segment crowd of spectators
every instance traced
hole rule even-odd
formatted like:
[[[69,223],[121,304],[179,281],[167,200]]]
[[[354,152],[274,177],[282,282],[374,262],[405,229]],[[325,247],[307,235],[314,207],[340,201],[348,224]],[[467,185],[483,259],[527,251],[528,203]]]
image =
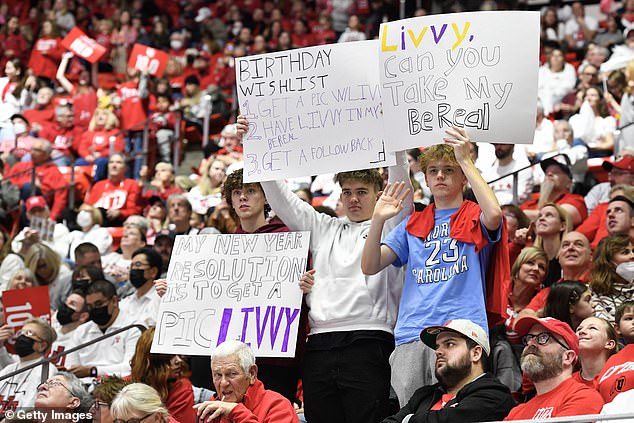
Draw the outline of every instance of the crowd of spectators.
[[[98,413],[103,420],[191,423],[209,417],[234,421],[309,422],[438,422],[557,417],[579,414],[634,412],[634,349],[634,1],[602,2],[595,14],[579,1],[541,9],[540,61],[534,142],[530,145],[474,143],[464,129],[451,129],[443,145],[397,153],[397,164],[387,169],[347,172],[244,185],[242,136],[249,122],[239,114],[235,94],[235,58],[321,44],[376,38],[380,23],[398,18],[398,3],[390,0],[241,1],[49,0],[22,2],[10,0],[0,3],[0,242],[0,291],[47,286],[52,320],[29,319],[16,334],[4,320],[0,326],[0,377],[134,323],[149,328],[143,333],[133,329],[52,361],[43,380],[40,366],[0,380],[0,417],[15,408],[36,407]],[[291,230],[311,230],[311,268],[297,281],[305,296],[295,359],[257,359],[248,346],[231,340],[208,357],[150,354],[158,306],[169,282],[165,280],[175,235],[287,232]],[[422,16],[429,12],[526,8],[524,2],[457,1],[406,3],[407,16]],[[170,54],[163,76],[152,76],[127,67],[133,44],[138,42]],[[75,26],[104,46],[107,51],[94,65],[66,51],[60,42]],[[196,148],[204,153],[199,165],[176,174],[184,154]]]

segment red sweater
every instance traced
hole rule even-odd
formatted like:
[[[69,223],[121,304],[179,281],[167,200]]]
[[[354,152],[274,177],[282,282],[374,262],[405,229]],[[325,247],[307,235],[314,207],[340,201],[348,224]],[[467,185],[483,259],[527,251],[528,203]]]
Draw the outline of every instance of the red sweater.
[[[46,198],[48,204],[51,209],[51,220],[57,220],[60,216],[67,204],[68,189],[66,181],[61,173],[55,164],[50,162],[38,166],[36,172],[36,178],[39,182],[42,193]],[[5,178],[10,180],[15,185],[21,187],[26,183],[31,183],[33,163],[30,161],[26,162],[17,162],[7,173]]]
[[[224,417],[220,419],[220,423],[226,423],[230,422],[237,423],[279,423],[300,422],[292,405],[287,399],[277,392],[266,390],[261,381],[256,378],[255,383],[248,388],[242,402],[237,405],[231,412],[228,418]],[[219,398],[215,396],[211,400],[218,400]]]
[[[141,208],[139,203],[140,188],[136,180],[126,178],[121,183],[117,184],[112,183],[109,179],[102,180],[96,183],[86,195],[85,202],[94,206],[106,209],[117,209],[121,211],[121,215],[124,219],[132,215],[141,214]]]
[[[43,108],[36,107],[36,108],[25,110],[23,113],[24,116],[29,122],[31,126],[35,123],[39,124],[42,128],[55,125],[55,111],[53,105],[49,104]]]
[[[78,156],[84,158],[90,154],[92,154],[95,158],[100,157],[108,157],[110,153],[110,138],[115,136],[114,151],[117,152],[124,152],[124,140],[120,133],[120,129],[116,128],[108,131],[102,130],[90,131],[83,133],[78,143]]]
[[[169,413],[174,419],[181,423],[196,423],[196,413],[193,407],[194,401],[192,385],[189,379],[185,378],[180,378],[173,386],[169,392],[165,403]]]
[[[35,41],[27,67],[31,68],[35,76],[42,76],[48,78],[54,82],[56,78],[56,74],[62,55],[65,50],[61,45],[61,38],[57,37],[42,37]]]
[[[61,128],[57,122],[53,125],[47,126],[42,129],[39,134],[40,138],[44,138],[51,142],[53,149],[60,151],[63,155],[68,155],[72,152],[76,151],[82,131],[80,128],[74,126],[71,128]]]

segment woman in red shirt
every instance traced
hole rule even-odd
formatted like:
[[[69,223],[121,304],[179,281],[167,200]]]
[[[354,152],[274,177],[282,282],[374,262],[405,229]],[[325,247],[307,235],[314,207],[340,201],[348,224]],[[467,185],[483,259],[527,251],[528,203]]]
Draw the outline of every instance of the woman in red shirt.
[[[0,69],[3,69],[8,61],[15,58],[20,59],[24,64],[28,55],[28,42],[21,32],[18,17],[12,15],[0,34]]]
[[[96,166],[94,182],[107,178],[107,169],[108,159],[110,155],[110,144],[114,141],[114,152],[124,153],[124,141],[119,126],[119,121],[113,112],[107,109],[97,108],[89,124],[88,131],[83,134],[79,141],[78,152],[80,157],[77,161],[77,165],[86,165],[93,164]]]
[[[34,43],[28,66],[31,70],[32,74],[41,78],[45,78],[52,83],[55,79],[56,71],[59,65],[63,53],[63,49],[61,45],[61,40],[58,29],[51,20],[45,20],[42,24],[42,28],[39,37]]]

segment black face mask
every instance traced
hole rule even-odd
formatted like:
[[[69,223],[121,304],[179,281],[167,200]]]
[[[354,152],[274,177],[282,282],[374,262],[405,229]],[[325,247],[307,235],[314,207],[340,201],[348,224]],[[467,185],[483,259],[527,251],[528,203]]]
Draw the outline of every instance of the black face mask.
[[[25,335],[21,335],[17,337],[14,347],[16,352],[19,357],[24,357],[29,355],[35,352],[34,348],[33,348],[35,341],[34,339],[30,338]]]
[[[111,319],[112,315],[108,311],[108,304],[98,308],[93,308],[90,312],[90,319],[99,326],[105,325]]]
[[[58,321],[62,326],[73,322],[73,315],[76,311],[74,310],[64,303],[63,302],[57,311],[57,319]]]
[[[72,282],[73,290],[78,290],[84,292],[85,292],[91,281],[90,279],[77,279]]]
[[[146,283],[146,279],[144,275],[144,269],[131,269],[129,272],[129,278],[130,282],[134,287],[138,289]]]

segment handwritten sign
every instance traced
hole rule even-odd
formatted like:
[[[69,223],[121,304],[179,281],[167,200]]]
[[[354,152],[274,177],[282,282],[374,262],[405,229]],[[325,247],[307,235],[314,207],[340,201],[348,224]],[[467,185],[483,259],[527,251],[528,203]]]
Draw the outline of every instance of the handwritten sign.
[[[39,318],[50,324],[51,320],[50,315],[50,303],[48,289],[47,285],[36,287],[4,291],[2,294],[2,301],[4,308],[5,323],[14,329],[14,334],[23,327],[25,321],[34,318]],[[9,352],[14,353],[15,336],[7,341],[6,347]]]
[[[106,50],[106,48],[99,44],[93,39],[89,37],[77,27],[74,27],[62,41],[61,44],[66,48],[75,54],[87,60],[91,63],[95,63],[102,57]]]
[[[214,348],[226,340],[238,340],[250,344],[257,356],[268,357],[294,357],[302,297],[302,293],[298,286],[299,279],[306,269],[310,232],[290,232],[285,233],[176,236],[167,276],[168,289],[161,302],[157,319],[157,327],[151,351],[157,353],[196,355],[210,355]]]
[[[394,151],[442,142],[446,130],[452,126],[466,127],[473,140],[485,142],[518,143],[532,143],[535,126],[539,43],[539,12],[500,11],[464,13],[428,16],[383,23],[380,28],[380,75],[386,133],[390,134],[389,150]]]
[[[146,72],[150,75],[162,77],[163,73],[169,58],[169,54],[160,50],[159,50],[138,43],[134,45],[129,58],[128,67],[131,68]]]
[[[394,156],[387,152],[383,130],[378,68],[377,41],[335,44],[236,58],[236,73],[240,111],[249,118],[250,128],[244,139],[244,182],[271,180],[341,171],[380,167],[395,164]]]

